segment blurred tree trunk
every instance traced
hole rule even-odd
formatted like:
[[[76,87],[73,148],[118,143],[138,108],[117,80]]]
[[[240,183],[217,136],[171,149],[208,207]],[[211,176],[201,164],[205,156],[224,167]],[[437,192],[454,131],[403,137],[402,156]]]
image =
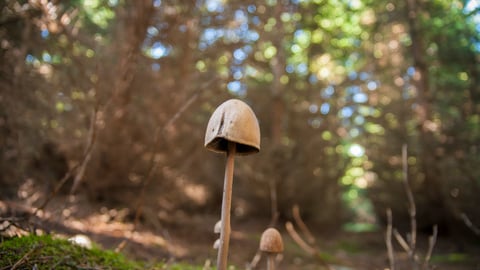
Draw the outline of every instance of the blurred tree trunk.
[[[415,69],[413,80],[417,93],[415,113],[416,114],[420,145],[419,154],[421,161],[422,170],[424,174],[424,187],[428,208],[442,209],[446,209],[447,202],[443,195],[443,182],[439,173],[439,158],[436,153],[437,145],[434,135],[438,128],[432,118],[432,96],[430,87],[428,65],[425,58],[426,52],[422,31],[419,25],[419,17],[422,12],[422,8],[419,4],[417,0],[407,0],[407,18],[411,40],[411,53],[413,60],[413,66]],[[446,222],[450,217],[437,216],[433,213],[431,217],[433,222]]]
[[[283,4],[276,4],[274,11],[274,17],[276,21],[275,30],[271,33],[273,34],[272,41],[274,47],[276,48],[277,52],[270,62],[270,67],[273,74],[273,80],[271,88],[271,124],[270,128],[271,136],[271,148],[272,152],[270,157],[273,162],[271,164],[271,175],[269,181],[272,220],[271,221],[272,225],[276,223],[278,218],[279,213],[277,187],[277,182],[282,180],[282,176],[278,169],[284,167],[278,163],[283,161],[276,158],[280,147],[283,134],[283,125],[285,114],[284,88],[281,79],[285,72],[286,61],[282,43],[285,37],[281,17],[283,9]]]
[[[150,24],[154,9],[151,1],[146,0],[129,2],[124,6],[120,6],[117,11],[118,28],[115,37],[118,48],[118,61],[112,71],[114,72],[111,76],[113,89],[111,90],[111,97],[107,99],[106,103],[99,113],[100,120],[105,123],[104,127],[99,131],[98,140],[99,164],[100,168],[90,168],[97,171],[94,176],[103,178],[100,184],[97,178],[89,180],[96,185],[88,187],[91,189],[110,187],[114,183],[121,186],[125,185],[128,178],[128,173],[134,164],[135,158],[133,154],[129,156],[119,155],[119,153],[127,153],[131,151],[134,140],[136,129],[131,127],[135,120],[129,111],[129,107],[134,89],[131,86],[137,72],[137,65],[138,59],[141,55],[141,47],[145,37],[147,29]],[[73,192],[80,183],[74,183]],[[97,89],[97,91],[109,91],[109,89]],[[105,75],[110,71],[103,71]]]

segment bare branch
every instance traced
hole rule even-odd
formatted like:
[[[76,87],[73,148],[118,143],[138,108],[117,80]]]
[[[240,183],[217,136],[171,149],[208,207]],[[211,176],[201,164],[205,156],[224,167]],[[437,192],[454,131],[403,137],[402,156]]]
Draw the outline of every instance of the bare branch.
[[[390,270],[395,270],[395,263],[394,252],[392,242],[392,212],[390,208],[388,208],[386,212],[387,216],[387,227],[385,239],[387,248],[389,262],[390,266]]]
[[[409,210],[411,229],[411,236],[409,240],[409,257],[413,260],[416,247],[417,230],[416,217],[416,205],[408,178],[407,146],[405,143],[402,147],[402,155],[403,177],[403,181],[404,187],[406,192],[409,205]]]
[[[480,236],[480,228],[476,226],[473,223],[465,213],[461,213],[461,217],[466,226],[474,233],[476,234],[474,235]]]
[[[83,178],[86,168],[87,165],[91,158],[91,155],[96,135],[96,126],[97,112],[97,108],[94,108],[94,109],[92,113],[89,131],[89,134],[87,142],[87,146],[84,152],[84,158],[80,164],[79,169],[74,179],[70,194],[71,193],[75,193],[75,192]]]
[[[429,238],[429,243],[427,252],[425,257],[423,269],[428,269],[429,262],[431,258],[432,252],[433,254],[433,249],[436,243],[437,236],[438,232],[438,227],[436,224],[433,228],[433,232],[431,236]]]
[[[397,241],[408,254],[411,252],[410,247],[407,242],[395,228],[393,231],[393,233]]]
[[[290,222],[286,222],[286,229],[289,234],[296,243],[301,248],[307,253],[312,256],[316,254],[317,252],[317,250],[304,241],[301,237],[296,231],[292,223]]]
[[[292,211],[293,217],[296,223],[299,227],[300,229],[307,239],[307,242],[310,244],[314,244],[315,242],[315,238],[306,225],[303,221],[303,219],[301,218],[299,206],[296,203],[293,207]]]
[[[95,131],[95,123],[91,124],[91,128],[93,128],[90,133],[85,151],[81,162],[78,163],[68,170],[66,174],[63,177],[57,184],[54,189],[41,205],[32,213],[34,217],[39,211],[44,209],[48,204],[56,195],[64,185],[74,174],[80,166],[86,166],[86,160],[90,157],[91,153],[95,139],[96,132]],[[94,108],[93,116],[96,116],[97,108]],[[94,122],[96,117],[92,117],[92,121]]]
[[[269,182],[268,180],[270,194],[271,208],[271,218],[270,225],[268,226],[274,227],[277,222],[279,216],[278,207],[278,202],[276,185],[276,181],[274,177],[270,177]]]

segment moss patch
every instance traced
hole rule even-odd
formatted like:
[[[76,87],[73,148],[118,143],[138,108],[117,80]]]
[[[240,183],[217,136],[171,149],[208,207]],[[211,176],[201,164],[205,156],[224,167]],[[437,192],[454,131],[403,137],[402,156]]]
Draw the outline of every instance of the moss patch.
[[[33,235],[11,238],[0,243],[0,270],[5,269],[11,269],[14,265],[16,269],[92,269],[116,269],[121,270],[134,269],[203,269],[199,267],[181,264],[171,265],[160,264],[150,265],[137,261],[129,260],[121,254],[112,251],[104,250],[97,248],[88,249],[75,245],[64,239],[55,238],[50,235],[37,236]]]

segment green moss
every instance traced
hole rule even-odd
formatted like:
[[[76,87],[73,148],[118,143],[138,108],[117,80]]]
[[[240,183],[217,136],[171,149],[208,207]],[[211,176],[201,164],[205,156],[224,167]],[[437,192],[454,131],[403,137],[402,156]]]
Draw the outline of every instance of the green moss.
[[[98,269],[144,269],[140,263],[128,260],[123,255],[110,251],[106,251],[96,248],[88,249],[74,245],[64,239],[55,238],[49,235],[37,236],[31,235],[29,236],[13,238],[5,241],[0,244],[0,264],[2,267],[12,265],[18,262],[18,269],[32,269],[36,264],[38,269],[89,269],[93,268]]]
[[[107,250],[103,250],[97,247],[88,249],[75,245],[64,239],[55,238],[50,235],[37,236],[33,235],[11,238],[0,243],[0,269],[8,269],[17,263],[16,269],[34,269],[35,264],[37,269],[100,269],[104,270],[111,269],[119,270],[136,269],[170,269],[174,270],[181,269],[201,269],[203,268],[183,264],[167,265],[163,264],[147,265],[145,263],[129,260],[121,254]]]

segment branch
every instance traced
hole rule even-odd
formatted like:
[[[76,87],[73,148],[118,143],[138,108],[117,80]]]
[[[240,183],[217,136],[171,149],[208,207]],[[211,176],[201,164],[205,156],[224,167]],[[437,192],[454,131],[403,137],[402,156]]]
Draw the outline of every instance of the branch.
[[[435,246],[438,232],[438,228],[436,224],[433,228],[433,232],[431,236],[429,238],[429,243],[428,248],[424,262],[424,264],[423,269],[428,269],[428,265],[432,255],[434,246]]]
[[[411,251],[410,247],[407,242],[396,229],[392,231],[397,241],[404,250],[405,250],[409,255]]]
[[[402,155],[403,177],[403,181],[404,187],[406,192],[409,205],[409,210],[411,229],[411,237],[409,240],[409,256],[412,260],[415,252],[416,244],[416,235],[417,231],[416,224],[416,206],[413,195],[408,178],[408,173],[407,150],[407,146],[405,143],[402,147]]]
[[[81,166],[86,166],[87,161],[90,157],[93,146],[95,139],[96,132],[95,131],[95,123],[96,117],[97,109],[95,106],[93,113],[91,128],[90,133],[85,151],[83,156],[82,161],[76,164],[71,168],[68,171],[58,183],[50,194],[40,206],[32,213],[34,217],[39,211],[44,209],[48,204],[56,195],[64,185],[72,176],[77,170]],[[74,185],[75,188],[75,182]]]
[[[462,219],[465,224],[475,235],[480,236],[480,228],[479,228],[473,224],[473,223],[465,213],[461,213],[461,215],[460,215]]]
[[[91,158],[91,155],[96,136],[96,127],[97,111],[98,113],[97,108],[94,108],[94,109],[92,113],[88,139],[87,144],[87,146],[84,152],[84,157],[81,163],[80,162],[79,170],[76,175],[73,182],[72,188],[70,193],[75,193],[75,192],[83,178],[86,168],[87,165]]]
[[[293,217],[296,223],[299,227],[302,232],[306,237],[309,244],[314,244],[315,242],[315,238],[301,218],[299,206],[296,203],[293,207],[292,211]]]
[[[385,238],[390,266],[390,270],[395,270],[395,263],[394,252],[392,242],[392,212],[390,208],[388,208],[386,212],[387,216],[387,222],[388,220],[386,234]]]
[[[317,250],[304,241],[301,237],[296,231],[292,223],[287,221],[285,226],[287,231],[292,238],[295,242],[301,248],[307,253],[312,256],[316,254],[317,252]]]

